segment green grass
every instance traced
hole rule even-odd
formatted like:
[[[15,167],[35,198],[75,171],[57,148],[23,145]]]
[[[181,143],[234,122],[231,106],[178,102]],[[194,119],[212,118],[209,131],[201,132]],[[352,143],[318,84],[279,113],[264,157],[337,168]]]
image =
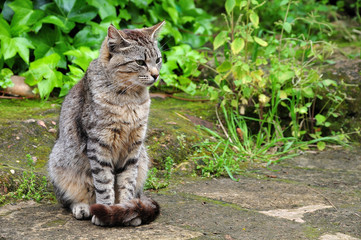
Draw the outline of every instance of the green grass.
[[[48,182],[46,176],[37,176],[35,172],[35,163],[31,155],[27,153],[27,169],[23,172],[22,176],[19,180],[19,184],[15,190],[6,194],[7,195],[0,196],[0,205],[2,205],[13,200],[33,200],[37,202],[45,201],[47,200],[54,201],[55,197],[52,192],[48,190]]]

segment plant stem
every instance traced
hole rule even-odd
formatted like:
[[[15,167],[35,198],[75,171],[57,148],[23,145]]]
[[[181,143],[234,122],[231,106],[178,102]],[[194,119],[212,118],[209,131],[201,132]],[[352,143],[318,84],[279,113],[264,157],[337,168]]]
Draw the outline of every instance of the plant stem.
[[[282,25],[280,40],[279,56],[279,60],[281,57],[282,41],[284,30],[283,26]],[[287,20],[288,15],[290,7],[292,1],[290,0],[288,4],[286,12],[283,23],[284,24]]]

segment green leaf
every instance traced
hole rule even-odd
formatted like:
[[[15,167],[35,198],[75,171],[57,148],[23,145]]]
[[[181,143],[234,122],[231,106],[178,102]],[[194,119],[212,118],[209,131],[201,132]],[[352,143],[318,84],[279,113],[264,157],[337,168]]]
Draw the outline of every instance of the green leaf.
[[[255,36],[253,36],[254,41],[258,44],[264,47],[268,46],[268,43],[260,38],[259,38]]]
[[[2,68],[0,72],[0,88],[2,88],[4,89],[8,87],[13,87],[14,85],[14,84],[11,79],[11,76],[14,75],[12,71],[11,70],[7,68]]]
[[[217,71],[220,72],[224,72],[229,71],[232,67],[232,66],[231,62],[227,61],[223,62],[220,66],[217,67]]]
[[[307,88],[302,88],[301,92],[304,97],[308,98],[312,98],[314,97],[314,93],[312,88],[310,87],[305,87]]]
[[[81,47],[78,49],[74,50],[70,50],[64,53],[64,55],[73,56],[72,62],[76,64],[81,67],[84,71],[86,71],[91,61],[98,57],[99,52],[96,50],[94,51],[92,50],[88,47]]]
[[[317,142],[317,146],[318,150],[323,151],[325,149],[326,145],[326,143],[322,141],[318,141],[320,142]]]
[[[3,36],[1,42],[1,46],[2,52],[4,59],[5,60],[10,59],[16,55],[16,45],[14,40],[8,37]]]
[[[223,89],[223,91],[227,92],[232,93],[231,89],[226,85],[224,85],[222,89]]]
[[[40,83],[39,90],[40,96],[43,98],[47,97],[51,92],[55,86],[61,86],[61,79],[62,74],[56,71],[56,67],[61,58],[58,54],[54,53],[54,54],[44,57],[35,61],[31,63],[28,71],[23,74],[26,78],[25,82],[31,86],[33,86]],[[44,80],[46,82],[39,83]]]
[[[280,7],[281,6],[285,5],[289,3],[289,0],[284,0],[280,3]]]
[[[287,33],[291,33],[292,27],[292,25],[290,23],[286,22],[283,23],[283,28]]]
[[[248,5],[248,1],[244,0],[240,2],[240,9],[241,9],[247,6]]]
[[[214,48],[214,50],[218,49],[221,46],[227,41],[228,36],[228,32],[227,31],[223,31],[219,33],[214,40],[213,44]]]
[[[37,85],[41,98],[47,98],[55,87],[62,87],[62,73],[55,70],[61,58],[58,54],[55,53],[53,54],[37,60],[31,63],[28,71],[23,74],[26,78],[25,82],[31,86]]]
[[[214,79],[214,82],[219,86],[220,86],[222,78],[222,76],[221,75],[217,75]]]
[[[279,75],[278,80],[281,82],[279,83],[284,83],[285,81],[290,79],[294,77],[295,75],[294,71],[288,71],[284,72],[281,72]]]
[[[11,32],[13,36],[17,36],[24,32],[29,30],[31,26],[35,24],[44,16],[44,12],[40,10],[35,10],[34,11],[32,2],[29,0],[15,0],[15,1],[8,4],[9,7],[14,11],[14,15],[11,21]]]
[[[83,23],[87,23],[97,15],[97,10],[95,7],[91,6],[84,0],[55,0],[52,2],[41,6],[41,9],[45,11],[49,16],[54,15],[63,22],[65,28],[61,28],[63,32],[66,33],[70,32],[75,26],[75,22]]]
[[[225,6],[226,12],[230,15],[234,8],[236,3],[235,0],[226,0]]]
[[[10,28],[9,24],[7,22],[2,16],[1,14],[0,16],[0,36],[11,37]]]
[[[303,106],[304,107],[301,107],[297,109],[300,114],[307,114],[308,110],[307,107]]]
[[[316,121],[316,125],[321,125],[326,121],[326,117],[320,114],[317,114],[315,117]]]
[[[98,9],[99,15],[102,20],[108,17],[112,16],[116,17],[116,11],[115,4],[108,0],[101,0],[103,1],[95,0],[88,0],[89,5],[93,6]]]
[[[42,19],[41,19],[40,23],[50,23],[55,25],[61,28],[61,29],[65,29],[67,28],[63,21],[58,17],[53,15],[51,15],[46,17]]]
[[[244,40],[240,38],[238,38],[234,40],[231,45],[231,49],[233,53],[233,54],[237,54],[244,48],[245,44]]]
[[[119,12],[119,16],[118,14],[119,19],[123,19],[127,20],[127,21],[131,19],[131,16],[126,9],[120,9]]]
[[[323,85],[327,87],[331,85],[336,86],[337,86],[337,82],[333,80],[329,79],[326,79],[322,81]]]
[[[251,10],[250,13],[250,19],[256,29],[258,28],[259,22],[259,17],[256,12],[255,12]]]
[[[15,38],[11,39],[15,42],[16,49],[21,58],[28,64],[29,62],[29,50],[30,48],[33,49],[35,48],[28,39],[18,37],[20,38]]]
[[[233,99],[232,98],[231,105],[232,107],[237,108],[238,104],[237,100]]]
[[[72,21],[76,22],[85,23],[90,20],[94,18],[97,14],[97,9],[87,4],[86,1],[82,0],[54,0],[60,10],[61,9],[63,12],[65,17]]]

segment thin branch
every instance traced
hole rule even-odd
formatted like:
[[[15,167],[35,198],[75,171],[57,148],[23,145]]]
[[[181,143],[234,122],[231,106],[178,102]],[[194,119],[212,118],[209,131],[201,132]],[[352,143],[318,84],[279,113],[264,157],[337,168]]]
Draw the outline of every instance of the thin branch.
[[[218,111],[217,109],[217,105],[215,109],[217,118],[218,122],[219,121],[221,129],[222,129],[228,140],[232,143],[233,143],[232,139],[230,138],[221,121],[219,117]]]

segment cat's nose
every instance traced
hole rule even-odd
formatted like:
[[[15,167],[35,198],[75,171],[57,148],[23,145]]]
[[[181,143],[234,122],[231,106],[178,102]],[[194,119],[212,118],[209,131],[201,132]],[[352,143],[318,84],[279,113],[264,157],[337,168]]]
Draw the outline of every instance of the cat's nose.
[[[154,74],[156,75],[153,75],[151,76],[155,79],[153,80],[157,80],[157,79],[159,76],[159,74]]]

